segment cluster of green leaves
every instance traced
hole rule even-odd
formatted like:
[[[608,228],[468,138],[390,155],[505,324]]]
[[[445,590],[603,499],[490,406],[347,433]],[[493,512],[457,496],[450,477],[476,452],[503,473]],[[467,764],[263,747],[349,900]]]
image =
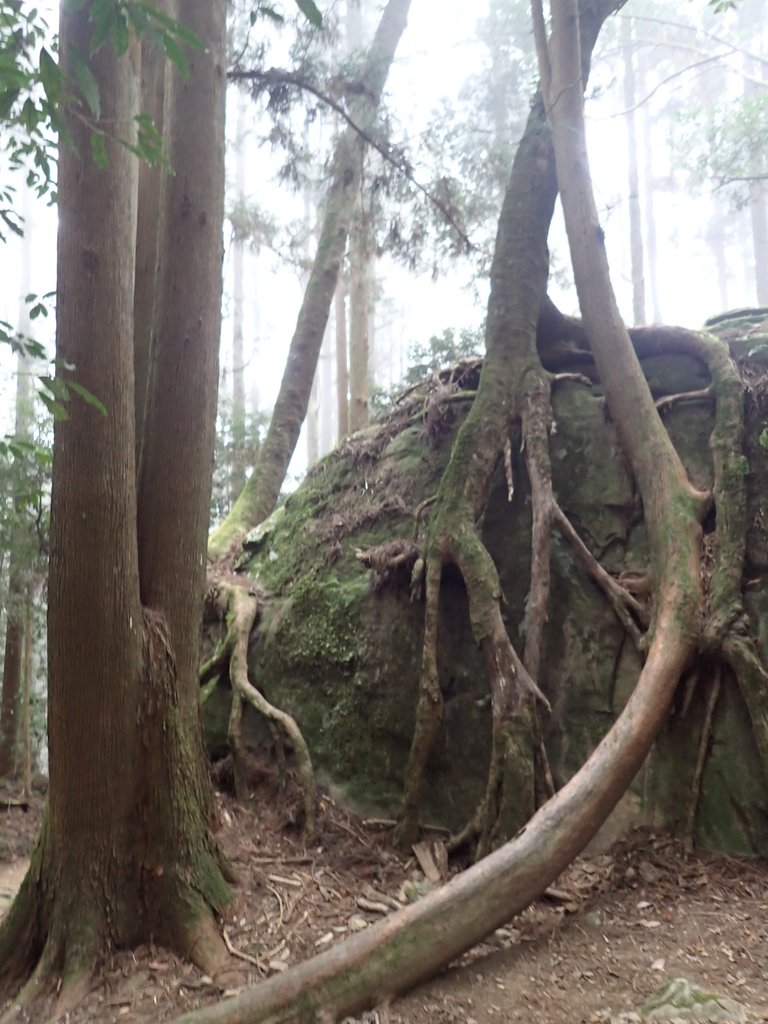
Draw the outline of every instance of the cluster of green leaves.
[[[768,180],[768,90],[751,96],[726,101],[706,110],[700,109],[679,116],[676,127],[676,147],[682,163],[691,174],[695,183],[699,185],[709,184],[715,187],[730,186],[733,199],[737,206],[742,206],[749,201],[749,184],[756,179]]]
[[[59,124],[58,102],[45,90],[44,81],[57,65],[46,44],[50,39],[50,28],[38,8],[18,0],[6,0],[0,8],[0,149],[7,157],[9,170],[26,170],[28,185],[42,195],[51,194],[54,184],[55,134]],[[6,239],[6,229],[20,236],[23,232],[21,219],[15,208],[15,187],[5,183],[0,190],[0,243]]]

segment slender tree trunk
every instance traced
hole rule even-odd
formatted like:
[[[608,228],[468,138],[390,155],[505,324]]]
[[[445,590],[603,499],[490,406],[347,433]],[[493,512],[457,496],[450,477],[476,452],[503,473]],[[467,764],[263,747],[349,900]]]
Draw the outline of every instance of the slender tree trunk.
[[[244,273],[245,241],[241,229],[236,225],[233,246],[232,375],[232,471],[230,481],[230,505],[234,502],[246,483],[246,417],[244,339]],[[236,157],[236,203],[239,209],[245,202],[245,131],[244,127],[245,107],[245,97],[238,96],[235,149]]]
[[[642,215],[640,199],[640,183],[638,163],[636,116],[637,94],[635,78],[632,22],[630,18],[625,18],[622,23],[622,43],[624,82],[624,101],[626,113],[629,198],[630,244],[630,254],[633,307],[633,322],[637,327],[646,324],[644,260],[642,230]]]
[[[349,262],[349,393],[350,397],[349,414],[350,433],[366,427],[369,421],[369,294],[368,283],[369,261],[365,215],[359,203],[357,213],[350,231]]]
[[[306,414],[320,349],[337,283],[350,225],[354,200],[360,188],[360,169],[362,142],[354,129],[348,127],[341,134],[336,144],[316,256],[297,321],[280,390],[267,434],[254,471],[230,513],[209,540],[209,558],[215,561],[234,548],[246,531],[265,519],[274,509]],[[405,28],[410,0],[389,0],[370,48],[361,78],[365,95],[352,106],[353,118],[363,129],[371,129],[396,49]]]
[[[336,387],[337,395],[337,440],[340,441],[349,434],[349,379],[347,357],[347,348],[346,291],[344,274],[339,274],[334,300],[335,320]]]
[[[30,798],[32,789],[32,747],[31,724],[31,702],[33,679],[33,614],[32,587],[28,586],[26,597],[24,636],[22,689],[22,767],[23,791],[25,798]]]
[[[320,355],[320,408],[319,453],[321,457],[329,452],[333,446],[333,416],[334,412],[333,363],[334,358],[333,345],[333,333],[329,322]]]
[[[13,522],[9,563],[8,588],[6,606],[6,630],[3,661],[2,694],[0,701],[0,777],[16,774],[19,721],[24,614],[32,554],[30,532],[25,521],[26,510],[24,501],[15,498],[13,502]],[[29,359],[21,351],[16,359],[15,438],[22,442],[29,439],[32,395],[30,378],[31,368]],[[30,331],[27,302],[23,299],[31,290],[32,231],[29,197],[25,190],[24,197],[25,234],[22,257],[21,299],[19,313],[19,333],[27,336]]]
[[[757,303],[761,306],[768,306],[768,188],[764,181],[753,182],[750,188],[750,200],[749,204],[753,243],[756,293]]]
[[[653,156],[652,119],[646,103],[642,118],[643,142],[643,176],[645,183],[645,236],[648,273],[648,281],[650,288],[651,312],[653,323],[662,323],[663,319],[658,282],[658,272],[657,239]],[[641,53],[638,63],[638,69],[641,80],[640,90],[643,94],[647,91],[645,85],[646,57]]]
[[[726,255],[725,223],[717,196],[712,196],[712,211],[706,234],[706,240],[715,264],[717,276],[719,299],[719,309],[724,310],[729,309],[728,294],[728,269]]]

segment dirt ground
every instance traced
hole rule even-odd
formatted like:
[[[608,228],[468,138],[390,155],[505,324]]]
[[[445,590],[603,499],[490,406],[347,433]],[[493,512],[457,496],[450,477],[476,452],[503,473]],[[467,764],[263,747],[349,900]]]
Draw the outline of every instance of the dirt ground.
[[[356,1019],[369,1024],[486,1024],[521,1021],[545,1024],[640,1021],[636,1011],[659,986],[676,976],[732,998],[747,1008],[749,1023],[768,1022],[768,869],[764,863],[686,852],[680,842],[644,833],[630,836],[602,854],[580,860],[561,877],[543,899],[418,991]],[[222,828],[219,839],[242,878],[232,910],[222,925],[244,986],[282,970],[392,911],[424,877],[415,858],[402,857],[391,845],[391,831],[385,823],[359,820],[343,812],[329,797],[323,797],[319,836],[309,845],[303,843],[273,787],[261,787],[251,807],[237,806],[229,796],[221,795]],[[183,1011],[221,999],[222,994],[209,978],[162,949],[148,946],[130,953],[117,953],[99,965],[91,991],[82,1006],[68,1016],[68,1024],[168,1021]],[[26,812],[16,807],[0,810],[0,915],[18,887],[40,819],[41,805],[36,801]],[[41,1007],[34,1016],[19,1018],[37,1024],[50,1021],[50,1007]]]

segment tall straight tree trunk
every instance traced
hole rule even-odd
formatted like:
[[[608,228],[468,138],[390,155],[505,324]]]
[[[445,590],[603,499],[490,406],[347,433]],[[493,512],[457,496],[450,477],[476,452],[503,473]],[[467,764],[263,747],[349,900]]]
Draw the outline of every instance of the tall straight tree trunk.
[[[328,323],[320,356],[320,406],[319,439],[319,452],[322,457],[329,452],[333,446],[333,420],[334,412],[333,363],[334,357],[332,324]]]
[[[341,441],[349,432],[349,380],[347,354],[346,283],[344,274],[339,274],[334,298],[335,324],[336,384],[337,402],[337,440]]]
[[[215,561],[236,547],[245,532],[265,519],[274,509],[305,418],[318,359],[347,241],[355,198],[360,188],[362,142],[354,128],[348,126],[340,135],[335,147],[317,251],[291,343],[285,370],[269,428],[253,473],[230,513],[209,540],[209,558]],[[351,107],[353,119],[365,130],[372,129],[387,76],[406,23],[410,0],[388,0],[361,74],[361,96]]]
[[[358,204],[357,212],[350,231],[349,262],[349,422],[350,433],[366,427],[369,421],[369,292],[368,285],[369,259],[365,219],[362,207]]]
[[[6,605],[6,630],[3,661],[2,694],[0,701],[0,778],[15,774],[17,767],[17,745],[19,732],[22,649],[24,633],[24,619],[30,567],[30,531],[25,524],[25,503],[16,497],[13,502],[14,516],[9,564],[8,591]],[[30,360],[20,351],[16,359],[15,438],[21,442],[29,440],[32,396],[30,377],[31,371]],[[29,195],[25,189],[24,198],[25,235],[22,252],[22,265],[21,298],[18,318],[20,335],[29,335],[30,327],[27,304],[24,298],[31,290],[32,232]]]
[[[758,306],[768,306],[768,188],[765,181],[756,181],[751,184],[749,205],[753,244],[756,294]]]
[[[642,132],[643,178],[645,182],[645,240],[652,319],[654,323],[661,323],[663,319],[658,282],[658,269],[656,214],[653,157],[652,118],[646,103],[642,116]],[[646,66],[646,56],[641,52],[638,62],[638,70],[641,80],[640,91],[644,94],[648,91],[645,84]]]
[[[158,270],[159,249],[160,195],[162,178],[167,172],[159,163],[153,166],[143,160],[139,168],[139,189],[135,267],[134,320],[134,357],[136,437],[137,441],[136,464],[138,474],[141,461],[140,445],[144,435],[143,425],[148,395],[155,317],[155,287]],[[157,129],[162,135],[165,112],[166,93],[169,71],[163,50],[153,40],[143,39],[140,44],[141,77],[140,82],[140,106],[142,114],[151,118]],[[170,0],[159,0],[154,5],[159,12],[167,16],[172,9]]]
[[[244,336],[244,272],[245,242],[240,226],[236,225],[233,246],[232,373],[232,468],[230,488],[230,503],[234,502],[245,484],[246,476],[246,422]],[[238,99],[235,146],[236,162],[236,202],[238,210],[245,204],[245,98],[239,94]]]
[[[166,177],[161,213],[162,266],[138,492],[136,477],[134,346],[134,287],[138,181],[137,159],[119,140],[131,138],[137,102],[138,43],[131,37],[128,53],[118,58],[109,42],[91,56],[90,7],[63,1],[60,24],[62,67],[71,76],[73,59],[87,60],[99,91],[108,160],[103,168],[93,161],[88,128],[78,110],[64,109],[72,145],[60,146],[57,326],[58,365],[76,367],[76,381],[105,403],[106,415],[84,401],[71,401],[68,419],[55,423],[48,609],[50,790],[48,810],[28,874],[0,929],[0,984],[6,989],[30,977],[14,1001],[23,1004],[61,986],[52,1017],[63,1013],[85,991],[95,960],[106,951],[152,940],[167,944],[217,974],[227,956],[212,915],[229,899],[220,856],[209,834],[211,803],[199,729],[197,666],[213,444],[221,279],[225,65],[225,0],[181,0],[174,13],[205,45],[189,54],[190,77],[175,82],[168,102],[169,154],[175,173]]]
[[[622,22],[622,42],[624,85],[624,98],[627,133],[628,180],[629,190],[630,258],[633,307],[633,321],[636,326],[643,326],[646,322],[644,259],[642,231],[642,215],[640,199],[640,181],[638,163],[636,116],[637,94],[635,78],[632,23],[631,18],[625,18]]]
[[[33,612],[32,589],[30,584],[27,589],[25,608],[23,659],[22,678],[22,769],[23,791],[25,798],[30,798],[32,789],[32,747],[31,724],[31,703],[33,680]]]
[[[209,522],[218,380],[223,246],[225,75],[223,43],[226,0],[211,0],[203,6],[192,0],[178,0],[178,19],[211,44],[207,54],[192,54],[190,76],[173,80],[168,146],[174,173],[164,179],[161,243],[165,258],[158,283],[156,343],[151,373],[138,501],[138,549],[142,604],[162,616],[174,654],[182,716],[197,750],[202,754],[197,676],[205,569],[198,552],[205,549]],[[201,124],[207,132],[201,139]]]

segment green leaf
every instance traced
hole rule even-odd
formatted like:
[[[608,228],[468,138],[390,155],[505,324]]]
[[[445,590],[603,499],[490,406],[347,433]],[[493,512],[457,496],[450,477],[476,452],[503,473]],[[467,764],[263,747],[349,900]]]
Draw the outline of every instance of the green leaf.
[[[311,24],[318,28],[322,27],[323,20],[322,15],[313,0],[295,0],[297,6]]]
[[[189,75],[189,63],[183,50],[175,38],[171,35],[167,33],[163,37],[163,48],[166,55],[176,67],[182,78],[186,79]]]
[[[47,97],[51,104],[55,104],[59,101],[61,93],[61,73],[57,63],[46,48],[42,48],[40,52],[39,65],[39,71],[40,79]]]
[[[98,84],[89,66],[80,54],[72,49],[69,54],[74,78],[78,90],[85,100],[93,117],[98,119],[100,115],[100,98]]]
[[[45,391],[39,391],[38,396],[55,420],[60,421],[67,420],[69,417],[68,411],[64,406]]]
[[[107,409],[100,399],[82,385],[70,379],[67,383],[68,387],[78,395],[88,404],[94,407],[103,415],[107,416]]]

